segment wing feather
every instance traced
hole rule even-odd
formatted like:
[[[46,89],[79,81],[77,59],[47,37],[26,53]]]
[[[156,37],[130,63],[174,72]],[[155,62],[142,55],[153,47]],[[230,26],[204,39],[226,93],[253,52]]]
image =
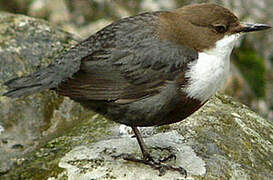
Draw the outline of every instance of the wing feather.
[[[161,91],[170,81],[174,81],[179,76],[183,75],[187,68],[187,64],[197,58],[198,54],[194,50],[166,40],[160,40],[157,35],[157,21],[161,12],[146,13],[136,16],[123,19],[112,24],[103,29],[94,35],[91,44],[86,41],[86,46],[93,50],[81,59],[80,70],[70,78],[60,83],[56,89],[58,93],[76,99],[111,101],[121,103],[130,102],[153,95]],[[178,84],[183,85],[184,81],[182,77]],[[95,50],[91,45],[96,45]]]
[[[96,59],[96,56],[89,55],[89,57],[84,58],[79,72],[70,79],[62,83],[57,89],[58,93],[77,99],[116,101],[118,103],[128,103],[157,93],[165,86],[167,81],[174,81],[177,76],[185,71],[189,62],[195,60],[197,57],[197,53],[190,49],[167,41],[163,42],[155,39],[149,39],[142,42],[141,46],[136,47],[126,50],[112,49],[108,49],[104,56],[101,50],[99,56],[103,56],[103,60]],[[113,56],[118,54],[118,58]],[[180,85],[184,83],[181,81]]]

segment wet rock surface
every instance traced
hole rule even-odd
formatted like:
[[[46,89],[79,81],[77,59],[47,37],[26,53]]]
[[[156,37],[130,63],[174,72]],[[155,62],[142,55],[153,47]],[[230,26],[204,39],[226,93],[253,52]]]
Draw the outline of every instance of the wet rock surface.
[[[125,161],[120,158],[114,159],[111,155],[118,155],[126,152],[141,157],[140,151],[135,139],[128,135],[121,134],[118,125],[90,111],[85,110],[79,105],[66,98],[60,97],[48,91],[20,99],[11,99],[0,96],[0,179],[131,179],[135,177],[142,179],[184,179],[178,173],[169,171],[163,176],[159,177],[158,172],[145,165]],[[178,156],[176,160],[171,160],[167,163],[182,166],[189,171],[188,179],[273,179],[273,138],[272,134],[273,128],[272,123],[253,112],[247,107],[224,95],[218,95],[213,98],[202,108],[192,116],[179,123],[167,126],[156,127],[149,129],[145,139],[149,150],[154,157],[159,157],[174,153]],[[5,14],[0,14],[0,69],[0,94],[4,93],[5,87],[1,84],[10,78],[32,72],[48,64],[57,54],[76,43],[76,38],[60,30],[53,28],[46,22],[23,16]]]

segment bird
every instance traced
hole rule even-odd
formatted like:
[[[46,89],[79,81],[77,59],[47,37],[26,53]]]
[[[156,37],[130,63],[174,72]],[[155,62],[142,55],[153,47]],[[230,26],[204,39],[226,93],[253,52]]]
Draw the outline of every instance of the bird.
[[[186,175],[186,170],[182,167],[174,167],[155,160],[149,153],[138,127],[158,126],[175,123],[181,121],[202,107],[223,85],[229,73],[230,61],[230,56],[236,41],[245,33],[272,28],[268,24],[243,23],[228,9],[216,4],[203,3],[184,6],[180,8],[168,11],[145,12],[137,15],[120,19],[105,27],[62,54],[56,57],[52,63],[36,72],[26,76],[14,78],[4,83],[8,87],[8,91],[2,95],[14,98],[25,96],[51,89],[61,96],[66,96],[88,109],[96,112],[111,120],[131,127],[134,133],[143,155],[142,159],[129,156],[125,159],[144,163],[156,169],[174,170]]]

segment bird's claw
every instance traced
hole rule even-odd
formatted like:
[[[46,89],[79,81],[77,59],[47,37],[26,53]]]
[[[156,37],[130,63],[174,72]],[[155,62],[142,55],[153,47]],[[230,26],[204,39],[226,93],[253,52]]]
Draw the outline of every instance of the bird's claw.
[[[159,160],[160,162],[164,162],[169,160],[172,159],[176,160],[176,155],[175,154],[171,154],[167,156],[160,159]]]
[[[180,173],[180,174],[185,176],[185,179],[187,176],[187,172],[184,168],[175,166],[173,166],[163,163],[164,162],[172,158],[175,158],[175,155],[172,154],[166,157],[159,160],[157,160],[153,159],[150,155],[148,155],[143,159],[137,158],[132,155],[128,154],[122,154],[118,156],[124,159],[125,160],[131,161],[139,163],[142,163],[148,165],[154,169],[158,170],[159,172],[159,176],[163,176],[166,172],[167,170],[176,171]],[[116,159],[117,157],[117,156],[115,156]]]

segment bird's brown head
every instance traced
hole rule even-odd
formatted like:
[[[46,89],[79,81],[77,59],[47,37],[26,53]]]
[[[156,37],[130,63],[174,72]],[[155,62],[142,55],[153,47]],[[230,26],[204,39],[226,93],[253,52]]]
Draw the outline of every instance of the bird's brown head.
[[[252,24],[240,23],[239,19],[229,10],[225,8],[215,4],[196,4],[183,7],[170,12],[162,13],[159,19],[159,38],[166,39],[187,46],[201,52],[209,49],[214,47],[217,41],[222,39],[226,36],[236,34],[240,34],[244,32],[258,31],[270,28],[270,26],[263,24]]]

